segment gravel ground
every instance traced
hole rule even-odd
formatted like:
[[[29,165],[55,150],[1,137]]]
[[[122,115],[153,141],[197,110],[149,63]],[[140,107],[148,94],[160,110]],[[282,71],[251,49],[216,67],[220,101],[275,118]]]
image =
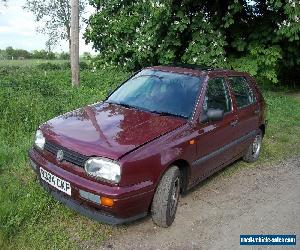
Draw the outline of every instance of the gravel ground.
[[[150,216],[124,227],[102,245],[102,249],[260,249],[257,247],[247,247],[239,245],[239,234],[297,234],[297,247],[265,247],[261,249],[300,249],[300,156],[291,159],[274,164],[265,164],[264,166],[244,168],[229,176],[220,174],[216,174],[195,188],[186,195],[181,197],[175,221],[171,227],[167,229],[157,227],[153,224]],[[234,168],[235,164],[228,167]]]

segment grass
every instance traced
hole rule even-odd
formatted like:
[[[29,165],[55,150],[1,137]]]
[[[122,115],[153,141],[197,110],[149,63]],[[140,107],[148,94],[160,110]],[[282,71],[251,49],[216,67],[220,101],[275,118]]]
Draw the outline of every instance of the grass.
[[[263,145],[259,161],[251,164],[242,161],[238,161],[231,167],[225,169],[225,170],[219,173],[222,175],[229,176],[246,167],[255,167],[262,164],[280,161],[292,156],[300,156],[300,98],[296,96],[290,95],[283,92],[272,92],[264,91],[264,96],[268,106],[268,123],[263,141]]]
[[[72,88],[70,82],[70,72],[64,70],[43,72],[33,66],[20,68],[10,67],[0,67],[0,118],[0,242],[0,249],[60,249],[81,248],[82,242],[89,242],[89,244],[96,245],[104,239],[111,233],[112,228],[92,221],[81,216],[61,205],[43,191],[37,182],[35,174],[31,171],[27,157],[27,152],[31,145],[34,132],[39,125],[51,118],[84,105],[99,101],[105,97],[108,89],[115,86],[127,77],[128,73],[108,69],[101,71],[94,72],[86,70],[81,73],[81,80],[82,84],[80,88]]]
[[[27,152],[31,145],[34,132],[40,124],[58,115],[90,103],[98,102],[105,97],[108,90],[115,87],[130,74],[119,69],[107,69],[94,72],[87,70],[81,71],[81,88],[72,88],[70,84],[70,72],[66,70],[51,70],[46,72],[37,68],[38,64],[32,63],[23,68],[22,64],[8,66],[0,63],[0,189],[0,249],[77,249],[91,246],[96,247],[111,234],[115,232],[116,228],[92,221],[75,213],[59,203],[43,191],[28,163]],[[271,161],[275,161],[292,155],[299,154],[300,142],[300,101],[296,97],[288,96],[283,93],[264,92],[269,108],[269,125],[267,130],[261,159],[258,164]],[[234,168],[230,168],[223,173],[230,174]],[[237,169],[246,165],[239,162]]]
[[[68,61],[66,60],[54,60],[36,59],[25,59],[23,60],[0,60],[0,67],[10,66],[14,66],[29,67],[36,66],[42,63],[49,63],[47,62],[58,64],[62,64]]]

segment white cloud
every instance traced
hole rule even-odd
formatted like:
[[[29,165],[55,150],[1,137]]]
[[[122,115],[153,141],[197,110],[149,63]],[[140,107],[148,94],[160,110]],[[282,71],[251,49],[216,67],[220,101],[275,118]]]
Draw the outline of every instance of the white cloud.
[[[25,4],[25,0],[10,0],[7,5],[7,8],[0,4],[0,50],[10,46],[17,48],[29,50],[41,49],[45,49],[46,36],[37,32],[38,24],[34,20],[34,16],[30,13],[26,11],[21,7]],[[85,45],[84,39],[80,38],[80,53],[87,51],[94,53],[91,45]],[[55,51],[68,51],[68,41],[62,41],[55,49]],[[92,13],[93,9],[89,5],[86,11],[86,18]]]

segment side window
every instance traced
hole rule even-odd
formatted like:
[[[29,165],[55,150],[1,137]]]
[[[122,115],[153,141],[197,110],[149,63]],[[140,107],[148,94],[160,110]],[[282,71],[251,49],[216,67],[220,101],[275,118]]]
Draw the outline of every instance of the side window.
[[[213,78],[209,80],[203,105],[203,110],[204,112],[208,110],[209,109],[220,109],[224,111],[224,113],[230,112],[231,110],[231,100],[229,96],[228,91],[225,80],[224,78]]]
[[[238,108],[241,108],[246,106],[254,102],[254,97],[249,85],[248,86],[247,80],[243,77],[229,77],[229,80],[230,82],[234,93]]]

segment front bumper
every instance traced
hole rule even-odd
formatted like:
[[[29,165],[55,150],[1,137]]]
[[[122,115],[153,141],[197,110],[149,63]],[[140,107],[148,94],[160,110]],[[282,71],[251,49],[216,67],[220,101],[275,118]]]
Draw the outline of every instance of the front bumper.
[[[46,183],[42,181],[41,180],[41,185],[56,199],[70,208],[83,215],[90,218],[100,222],[112,225],[116,225],[121,224],[128,223],[143,217],[147,215],[147,212],[144,212],[131,217],[125,218],[120,218],[110,215],[112,214],[104,213],[103,211],[92,209],[66,195],[59,191],[57,191],[51,187]]]
[[[41,185],[58,200],[69,207],[82,214],[98,221],[113,225],[127,223],[145,216],[151,203],[154,192],[153,183],[149,181],[137,184],[129,187],[109,186],[73,173],[59,166],[60,163],[55,163],[55,159],[50,157],[46,157],[36,150],[32,148],[29,152],[29,157],[33,165],[35,165],[34,170],[40,176],[39,172],[40,166],[56,176],[70,183],[72,188],[72,192],[71,196],[64,194],[39,178]],[[101,197],[107,197],[114,200],[114,205],[110,207],[103,206],[84,199],[79,195],[79,190],[83,190],[100,196]]]

